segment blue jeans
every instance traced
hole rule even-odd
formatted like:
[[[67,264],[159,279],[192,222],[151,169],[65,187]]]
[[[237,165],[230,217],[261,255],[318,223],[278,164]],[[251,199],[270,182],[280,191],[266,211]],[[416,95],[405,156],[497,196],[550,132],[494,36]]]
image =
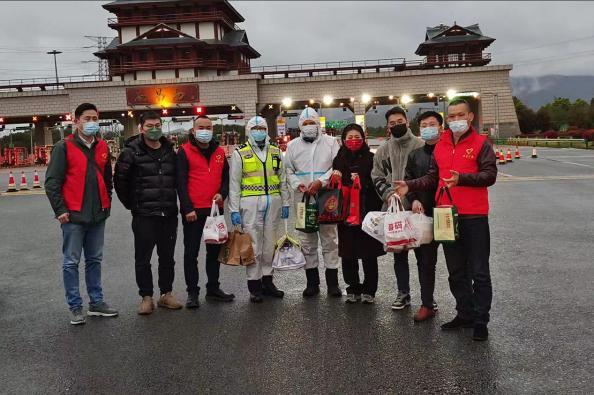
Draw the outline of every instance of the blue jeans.
[[[86,286],[91,306],[103,302],[103,296],[101,284],[101,264],[103,253],[105,221],[102,222],[94,224],[80,224],[66,223],[61,225],[63,234],[63,253],[64,257],[63,266],[63,275],[66,299],[71,311],[82,308],[83,301],[80,295],[79,284],[79,271],[78,269],[82,251],[84,250],[85,264],[85,274]]]

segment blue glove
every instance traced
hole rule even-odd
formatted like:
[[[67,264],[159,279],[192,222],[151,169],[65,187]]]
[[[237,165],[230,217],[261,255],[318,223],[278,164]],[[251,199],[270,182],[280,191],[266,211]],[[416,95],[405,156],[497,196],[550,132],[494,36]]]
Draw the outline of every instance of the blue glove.
[[[283,206],[282,208],[281,215],[281,219],[288,219],[289,217],[289,206]]]
[[[231,216],[232,225],[241,225],[241,217],[239,212],[233,212],[232,211]]]

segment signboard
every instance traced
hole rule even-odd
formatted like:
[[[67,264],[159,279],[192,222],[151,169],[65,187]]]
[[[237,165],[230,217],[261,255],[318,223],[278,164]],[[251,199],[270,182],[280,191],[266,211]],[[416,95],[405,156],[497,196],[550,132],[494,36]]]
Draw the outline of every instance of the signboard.
[[[320,126],[322,130],[325,130],[326,128],[326,117],[322,116],[320,117],[319,118],[320,122]]]
[[[158,106],[164,108],[177,104],[191,104],[199,102],[198,85],[192,84],[178,85],[150,86],[126,88],[126,97],[128,106]]]
[[[286,134],[286,122],[284,118],[280,117],[279,117],[276,122],[277,130],[277,136],[285,136]]]
[[[365,130],[365,115],[356,115],[355,118],[355,123],[359,125]]]

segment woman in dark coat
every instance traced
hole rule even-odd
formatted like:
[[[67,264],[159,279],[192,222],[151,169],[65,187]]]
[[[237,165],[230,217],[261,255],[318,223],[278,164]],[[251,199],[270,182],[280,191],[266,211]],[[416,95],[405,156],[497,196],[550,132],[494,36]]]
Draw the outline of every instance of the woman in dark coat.
[[[361,230],[361,226],[350,226],[342,223],[338,225],[339,255],[342,259],[343,276],[347,285],[347,303],[355,303],[360,300],[364,303],[370,304],[374,302],[378,281],[378,266],[377,257],[385,254],[382,244]],[[361,221],[369,211],[381,211],[382,201],[375,190],[371,177],[371,171],[373,167],[373,155],[365,141],[363,129],[357,124],[349,124],[342,130],[342,145],[333,162],[334,175],[342,178],[342,184],[350,187],[353,183],[353,175],[357,174],[360,180],[361,188],[360,203]],[[359,275],[359,258],[363,264],[364,280],[361,285]]]

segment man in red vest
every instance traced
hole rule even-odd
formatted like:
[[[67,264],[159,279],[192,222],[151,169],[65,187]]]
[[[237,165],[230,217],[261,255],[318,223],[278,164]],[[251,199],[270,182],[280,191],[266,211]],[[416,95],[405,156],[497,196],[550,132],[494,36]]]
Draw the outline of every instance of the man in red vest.
[[[87,316],[117,317],[118,313],[104,302],[101,281],[101,264],[103,253],[105,222],[110,213],[112,186],[112,168],[108,147],[98,134],[100,128],[98,122],[99,114],[95,105],[88,103],[84,103],[76,107],[73,134],[55,144],[46,174],[45,185],[46,193],[57,219],[61,225],[63,236],[63,276],[66,298],[72,315],[70,323],[74,325],[84,324],[83,303],[79,289],[79,272],[78,268],[82,252],[84,249],[86,286],[90,301]]]
[[[214,199],[221,210],[229,190],[229,167],[224,151],[213,138],[213,124],[207,116],[199,116],[195,121],[193,131],[189,136],[189,141],[180,147],[177,158],[178,168],[178,192],[184,232],[184,271],[188,297],[186,304],[186,308],[199,308],[198,296],[200,288],[198,284],[199,276],[197,262],[201,240],[206,220],[209,215]],[[206,286],[206,299],[227,302],[233,301],[235,296],[224,292],[220,287],[219,278],[219,270],[220,266],[218,259],[220,245],[214,244],[206,244],[206,272],[208,279]]]
[[[479,135],[472,126],[474,115],[468,102],[461,99],[455,99],[448,105],[448,129],[444,131],[434,150],[431,164],[426,176],[412,180],[394,182],[398,194],[402,196],[409,192],[428,190],[445,186],[450,189],[453,202],[459,212],[459,238],[455,243],[443,245],[449,276],[450,289],[456,300],[457,316],[451,321],[442,325],[443,331],[463,327],[474,327],[473,339],[478,341],[487,340],[488,334],[487,327],[492,298],[492,287],[489,267],[490,235],[488,220],[489,205],[487,188],[495,183],[497,175],[496,157],[490,143],[485,136]]]

